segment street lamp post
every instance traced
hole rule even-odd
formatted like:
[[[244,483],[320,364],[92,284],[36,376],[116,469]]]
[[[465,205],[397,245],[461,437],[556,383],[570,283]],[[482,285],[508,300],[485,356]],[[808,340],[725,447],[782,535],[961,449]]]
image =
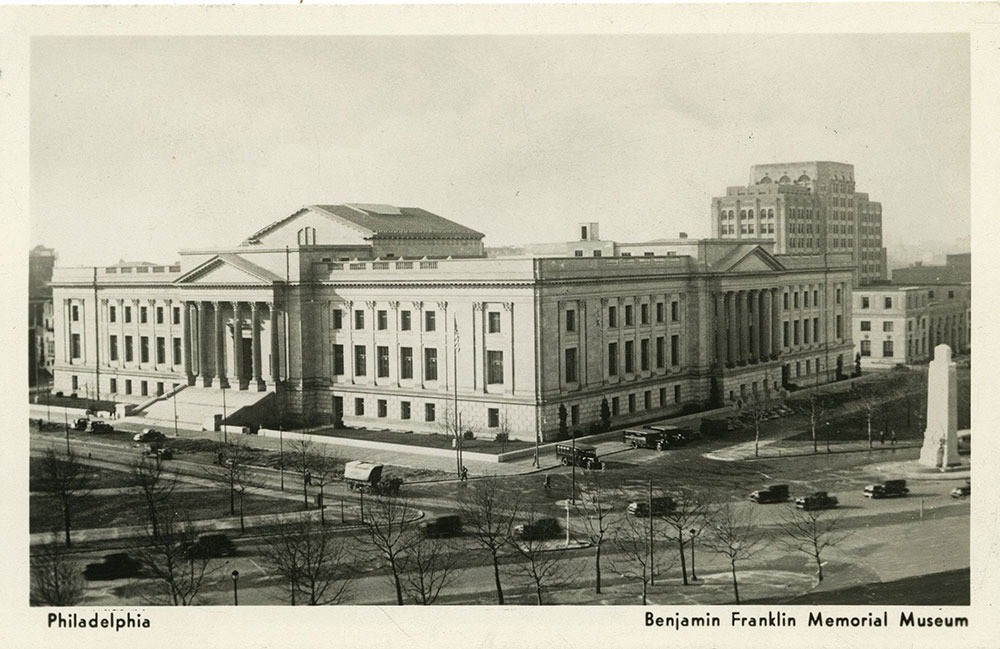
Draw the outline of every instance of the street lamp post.
[[[232,570],[231,577],[233,582],[233,586],[234,606],[238,606],[238,586],[239,570]]]
[[[279,464],[280,486],[281,491],[284,491],[284,476],[283,453],[283,423],[279,423]]]
[[[173,411],[175,434],[175,438],[179,437],[178,426],[178,418],[176,402],[176,387],[173,394]]]
[[[828,420],[826,423],[826,447],[827,453],[830,453],[830,436],[831,432],[830,427],[830,423]]]
[[[693,528],[690,530],[691,540],[691,581],[698,581],[695,570],[695,540],[698,532],[699,531]]]
[[[224,444],[228,444],[228,440],[226,426],[227,413],[226,404],[226,396],[225,379],[221,379],[220,384],[222,391],[222,395],[223,415],[221,424],[222,430],[224,434]]]

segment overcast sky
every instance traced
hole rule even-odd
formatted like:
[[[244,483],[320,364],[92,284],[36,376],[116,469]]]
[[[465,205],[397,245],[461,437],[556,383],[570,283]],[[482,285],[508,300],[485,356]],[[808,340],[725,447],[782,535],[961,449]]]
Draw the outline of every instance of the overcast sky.
[[[486,245],[569,240],[578,221],[600,221],[603,238],[626,240],[710,233],[710,198],[746,181],[752,163],[825,159],[855,164],[857,189],[882,202],[887,245],[969,236],[969,49],[966,35],[772,35],[463,37],[36,38],[31,52],[31,242],[57,248],[61,265],[106,264],[122,259],[170,262],[183,249],[238,242],[253,231],[310,203],[366,202],[422,207],[486,233]]]

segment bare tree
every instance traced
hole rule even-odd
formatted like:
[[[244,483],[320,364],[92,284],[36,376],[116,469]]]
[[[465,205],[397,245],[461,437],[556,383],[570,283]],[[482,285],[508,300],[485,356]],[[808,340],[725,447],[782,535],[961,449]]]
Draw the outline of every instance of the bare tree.
[[[333,529],[319,524],[310,518],[276,518],[269,527],[261,553],[265,563],[282,578],[282,588],[290,597],[290,603],[294,606],[300,597],[310,605],[322,605],[337,604],[343,601],[353,576],[351,565],[353,554],[352,544],[344,538],[335,535]]]
[[[304,437],[293,441],[289,444],[290,448],[290,461],[293,471],[299,473],[302,479],[302,483],[304,506],[305,510],[309,508],[308,487],[311,483],[311,474],[310,461],[312,454],[312,443],[308,438]]]
[[[754,517],[755,510],[740,503],[728,502],[719,506],[715,513],[712,527],[706,539],[707,546],[713,551],[724,556],[729,560],[734,588],[735,604],[740,603],[737,575],[737,563],[752,557],[762,541],[762,537],[758,530]]]
[[[824,577],[821,557],[824,551],[837,545],[850,536],[850,531],[842,531],[843,513],[834,514],[829,510],[807,510],[790,508],[781,519],[778,527],[784,535],[784,544],[790,549],[801,552],[814,559],[816,565],[818,581],[822,582]]]
[[[50,543],[35,547],[30,559],[30,604],[34,606],[76,606],[82,601],[85,588],[84,581],[79,567],[71,558],[64,546],[58,544],[58,532],[54,532]]]
[[[51,448],[45,450],[38,464],[37,489],[47,497],[58,502],[62,511],[65,546],[71,546],[72,511],[76,498],[83,496],[91,491],[92,477],[87,467],[81,463],[70,449],[63,453]]]
[[[873,448],[873,431],[872,426],[873,422],[886,407],[887,400],[891,399],[894,389],[891,383],[882,383],[878,381],[866,381],[862,383],[856,383],[852,386],[850,391],[857,408],[862,424],[866,431],[869,448]]]
[[[402,576],[402,586],[405,593],[410,600],[419,605],[430,605],[436,602],[444,588],[453,583],[457,573],[458,554],[450,550],[454,549],[443,541],[424,537],[417,532],[411,532],[413,538],[406,544],[409,549],[406,562],[407,571]]]
[[[518,538],[511,536],[510,545],[519,561],[511,565],[512,572],[520,577],[531,586],[535,593],[537,605],[543,605],[543,590],[566,582],[565,567],[565,548],[559,547],[552,548],[550,542],[531,534]],[[541,518],[536,507],[528,508],[524,528],[528,528]]]
[[[179,513],[165,507],[158,512],[158,530],[154,534],[151,524],[147,524],[145,534],[134,541],[133,550],[149,575],[161,584],[164,593],[151,599],[158,604],[164,602],[177,606],[197,605],[206,578],[210,573],[211,559],[207,553],[192,551],[198,535],[191,522],[181,517]]]
[[[810,390],[808,395],[804,400],[797,403],[795,410],[803,415],[808,419],[814,454],[818,452],[818,443],[817,430],[822,424],[828,408],[828,400],[819,391],[817,386]]]
[[[320,518],[321,524],[325,525],[325,486],[338,479],[342,471],[338,470],[339,462],[335,454],[327,445],[319,444],[315,449],[310,451],[307,458],[310,474],[310,484],[319,488],[319,496],[318,503],[320,507]]]
[[[208,475],[211,479],[228,489],[230,504],[230,516],[235,515],[237,499],[239,499],[240,509],[241,532],[244,528],[243,515],[243,498],[252,481],[252,474],[249,468],[252,453],[239,437],[230,436],[229,441],[219,454],[220,461],[218,466],[211,469]]]
[[[647,605],[647,595],[652,576],[654,556],[651,550],[656,528],[651,531],[651,522],[636,516],[625,515],[617,517],[613,525],[612,543],[617,551],[617,555],[612,555],[612,567],[623,576],[639,581],[642,588],[642,603]]]
[[[413,520],[415,512],[406,498],[377,495],[370,499],[369,515],[366,521],[369,541],[376,551],[382,564],[389,570],[396,591],[397,605],[404,605],[402,575],[405,571],[409,553],[415,538],[413,532]]]
[[[710,517],[710,505],[704,491],[696,489],[686,485],[679,485],[672,489],[674,506],[659,516],[670,533],[675,535],[680,563],[683,585],[689,585],[684,551],[687,544],[685,535],[697,526],[703,526]]]
[[[150,533],[154,536],[158,536],[160,513],[172,495],[177,483],[176,478],[165,474],[159,461],[153,461],[141,454],[137,459],[132,462],[125,483],[140,500],[144,513],[145,523],[150,527]]]
[[[592,471],[587,473],[587,482],[584,487],[584,492],[576,504],[584,524],[588,538],[595,551],[595,593],[600,594],[602,585],[602,554],[603,546],[611,530],[611,493],[604,485],[604,478],[602,472]]]
[[[743,402],[736,419],[741,428],[754,433],[755,439],[755,456],[759,456],[759,447],[761,428],[764,423],[770,418],[773,407],[773,401],[771,389],[771,381],[766,373],[762,382],[762,390],[753,390]]]
[[[500,578],[499,555],[508,545],[512,536],[514,524],[520,508],[518,494],[504,489],[501,482],[494,476],[473,483],[460,499],[462,516],[472,537],[477,544],[489,553],[493,565],[498,604],[504,604],[504,596]]]

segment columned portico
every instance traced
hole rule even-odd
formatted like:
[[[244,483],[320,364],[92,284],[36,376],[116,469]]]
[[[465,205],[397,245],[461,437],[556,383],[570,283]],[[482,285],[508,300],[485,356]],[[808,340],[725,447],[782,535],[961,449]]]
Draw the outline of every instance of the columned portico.
[[[265,391],[277,381],[279,359],[276,308],[272,301],[204,301],[190,300],[183,303],[184,368],[188,385],[245,390]],[[269,364],[265,369],[262,334],[265,324],[264,310],[267,314]],[[247,349],[244,329],[250,325],[250,345]]]

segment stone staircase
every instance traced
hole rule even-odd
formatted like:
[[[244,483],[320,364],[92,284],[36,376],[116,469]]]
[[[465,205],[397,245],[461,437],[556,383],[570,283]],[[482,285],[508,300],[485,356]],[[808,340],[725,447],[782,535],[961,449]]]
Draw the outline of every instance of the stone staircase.
[[[223,391],[218,388],[210,388],[194,386],[182,386],[174,397],[157,400],[143,410],[134,412],[133,415],[166,427],[173,426],[175,402],[178,425],[200,428],[204,422],[214,416],[223,414]],[[228,424],[237,425],[247,425],[259,422],[262,412],[267,409],[274,396],[274,391],[257,392],[226,389],[225,394],[225,410]]]

